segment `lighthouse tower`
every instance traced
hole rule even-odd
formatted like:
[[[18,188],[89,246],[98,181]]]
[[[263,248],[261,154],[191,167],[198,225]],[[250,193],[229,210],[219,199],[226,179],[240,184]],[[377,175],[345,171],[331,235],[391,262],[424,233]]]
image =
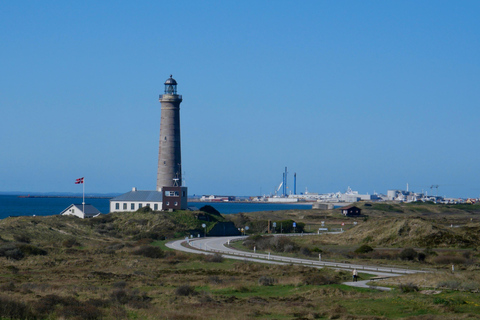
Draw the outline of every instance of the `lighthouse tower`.
[[[157,190],[159,191],[166,187],[182,187],[181,149],[180,128],[180,104],[182,101],[182,96],[177,94],[177,81],[170,76],[164,83],[165,86],[164,93],[158,97],[161,104],[161,116],[160,129],[159,150],[157,180]]]

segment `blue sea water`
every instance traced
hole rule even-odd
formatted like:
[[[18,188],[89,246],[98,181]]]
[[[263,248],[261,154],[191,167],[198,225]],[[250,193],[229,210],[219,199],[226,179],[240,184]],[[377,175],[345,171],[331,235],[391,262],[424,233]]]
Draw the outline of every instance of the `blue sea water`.
[[[0,220],[10,216],[42,216],[55,215],[59,214],[71,204],[82,204],[82,198],[45,197],[40,197],[20,198],[15,195],[0,195]],[[210,205],[223,214],[230,214],[242,212],[271,211],[297,209],[306,209],[311,208],[311,205],[299,204],[285,204],[263,203],[233,203],[229,202],[225,203],[209,202],[189,202],[189,206],[200,208],[206,205]],[[109,198],[88,198],[84,200],[86,204],[90,204],[97,208],[101,213],[109,213]]]

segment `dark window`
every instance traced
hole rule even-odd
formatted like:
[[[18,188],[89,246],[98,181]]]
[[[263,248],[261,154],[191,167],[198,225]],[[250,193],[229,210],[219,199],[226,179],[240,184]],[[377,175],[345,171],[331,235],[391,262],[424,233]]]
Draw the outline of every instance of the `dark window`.
[[[119,203],[116,203],[115,205],[115,209],[118,210],[119,210]]]
[[[135,204],[133,203],[131,203],[131,210],[134,210],[135,208]]]
[[[127,203],[123,203],[123,210],[126,210],[127,208]]]

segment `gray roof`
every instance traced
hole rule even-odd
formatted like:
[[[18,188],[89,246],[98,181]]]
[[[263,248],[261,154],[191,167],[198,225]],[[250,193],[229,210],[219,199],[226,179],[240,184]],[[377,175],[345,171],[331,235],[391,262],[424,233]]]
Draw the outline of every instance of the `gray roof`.
[[[162,202],[163,198],[162,196],[162,192],[156,191],[131,191],[111,199],[110,201],[143,201]]]
[[[81,204],[72,204],[60,213],[60,215],[61,215],[73,206],[75,206],[78,210],[82,211],[83,209],[84,208],[84,214],[87,215],[96,215],[101,213],[99,210],[92,205],[89,204],[85,204],[83,208],[83,205]]]

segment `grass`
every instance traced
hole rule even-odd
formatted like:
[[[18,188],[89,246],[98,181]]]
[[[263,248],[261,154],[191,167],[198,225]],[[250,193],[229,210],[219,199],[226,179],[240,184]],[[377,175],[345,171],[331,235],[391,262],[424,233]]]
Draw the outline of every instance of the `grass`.
[[[206,260],[205,256],[175,252],[166,247],[164,238],[182,237],[204,221],[194,220],[194,214],[180,212],[170,216],[162,213],[134,213],[109,215],[96,219],[82,220],[71,217],[22,217],[0,220],[1,245],[17,245],[31,253],[37,252],[30,247],[20,246],[26,244],[46,251],[46,255],[26,255],[18,261],[0,256],[0,306],[9,306],[9,310],[0,309],[0,318],[27,319],[30,312],[38,318],[93,319],[248,319],[398,319],[431,315],[438,319],[474,319],[480,307],[477,253],[473,249],[477,247],[477,225],[461,214],[459,208],[433,208],[422,204],[425,212],[453,210],[457,222],[465,222],[466,228],[447,228],[436,220],[390,218],[383,221],[359,221],[359,225],[339,236],[307,236],[295,238],[300,246],[317,247],[323,250],[322,257],[355,261],[377,261],[367,256],[344,257],[370,235],[368,245],[377,248],[383,242],[383,250],[399,250],[412,239],[416,241],[433,230],[434,235],[439,230],[447,233],[437,239],[439,245],[431,248],[444,271],[432,274],[414,275],[377,281],[376,284],[397,288],[402,284],[412,284],[420,288],[419,292],[404,293],[400,290],[385,292],[344,286],[342,282],[351,280],[351,273],[295,266],[258,264],[235,260],[219,259],[215,262]],[[338,225],[343,217],[311,210],[294,211],[267,213],[276,219],[302,219],[318,223],[317,215],[332,225]],[[135,253],[140,247],[151,246],[160,248],[163,252],[150,258]],[[457,266],[453,275],[446,264],[453,255],[466,263]],[[462,241],[469,250],[461,250],[447,241],[451,238]],[[183,296],[177,290],[184,285],[193,289]],[[440,294],[430,295],[421,293],[425,289],[439,290]],[[42,309],[47,300],[55,303],[47,310]],[[387,228],[385,234],[379,232],[375,227]],[[361,279],[368,279],[372,275],[361,274]],[[420,210],[403,206],[404,211]],[[418,262],[403,262],[413,266]],[[246,214],[242,219],[251,219]]]

